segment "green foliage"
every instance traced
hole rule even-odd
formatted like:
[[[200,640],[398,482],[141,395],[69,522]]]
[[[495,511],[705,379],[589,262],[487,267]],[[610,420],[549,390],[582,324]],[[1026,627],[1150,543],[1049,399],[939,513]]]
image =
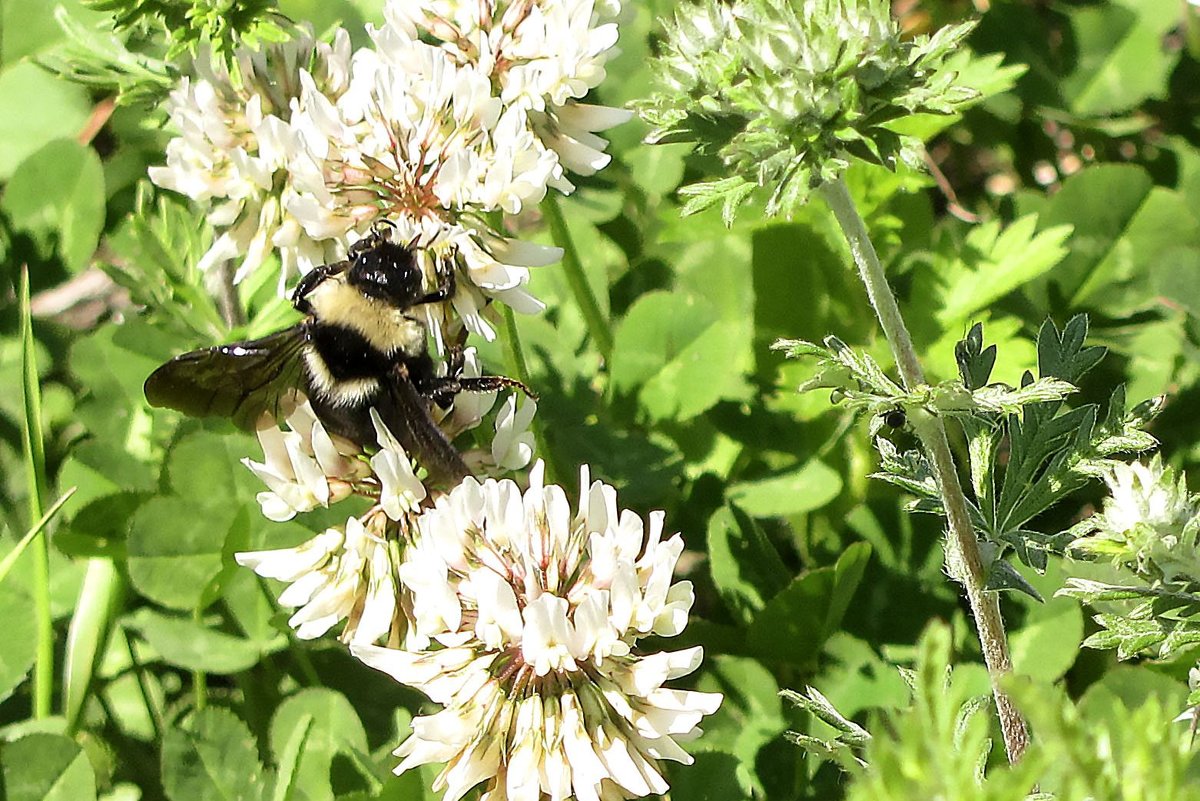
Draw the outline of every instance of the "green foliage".
[[[113,14],[117,31],[130,28],[144,30],[153,25],[165,32],[169,43],[167,58],[173,60],[187,51],[194,53],[201,43],[211,44],[216,51],[228,53],[241,41],[252,45],[260,41],[282,41],[285,37],[273,0],[87,0],[89,6],[98,11]]]
[[[1159,47],[1160,40],[1179,23],[1179,9],[1169,0],[1124,0],[1102,6],[1076,8],[1068,15],[1079,53],[1075,69],[1063,79],[1063,91],[1072,112],[1085,117],[1100,117],[1128,111],[1149,98],[1163,98],[1167,80],[1179,57],[1178,53]]]
[[[0,72],[0,180],[8,181],[18,166],[52,140],[76,135],[87,119],[88,99],[84,90],[55,78],[31,64],[19,63],[5,66]]]
[[[0,763],[7,800],[12,801],[93,801],[97,798],[95,778],[88,757],[81,746],[67,737],[51,733],[31,733],[0,746]]]
[[[1024,564],[1043,572],[1049,554],[1061,554],[1072,537],[1069,531],[1040,532],[1028,524],[1096,475],[1102,460],[1121,453],[1135,453],[1151,449],[1157,441],[1143,429],[1161,407],[1161,399],[1151,400],[1126,413],[1123,387],[1114,391],[1102,418],[1098,404],[1065,407],[1065,399],[1104,355],[1104,349],[1085,345],[1087,319],[1077,315],[1060,331],[1051,320],[1044,323],[1037,338],[1038,377],[1027,371],[1017,388],[989,382],[998,355],[995,345],[984,348],[982,326],[977,323],[955,349],[961,379],[906,391],[892,381],[869,355],[856,352],[835,337],[828,337],[824,348],[806,342],[783,340],[775,346],[793,357],[815,357],[817,372],[799,390],[832,388],[834,400],[852,410],[873,415],[872,432],[878,434],[888,413],[899,408],[914,417],[931,414],[959,420],[967,440],[972,494],[967,503],[979,537],[994,546],[989,566],[989,589],[1015,589],[1039,598],[1039,594],[1002,556],[1009,548]],[[915,495],[912,510],[942,514],[940,494],[927,459],[919,450],[900,451],[889,439],[876,437],[882,470],[874,475]]]
[[[45,68],[76,83],[99,90],[117,93],[118,102],[151,104],[165,97],[177,77],[178,70],[167,61],[153,54],[130,48],[129,43],[136,37],[118,34],[108,23],[93,26],[71,14],[64,7],[56,7],[54,16],[66,40],[39,57],[38,62]]]
[[[1106,709],[1097,704],[1075,706],[1059,692],[1033,685],[1014,689],[1038,737],[1047,743],[1041,789],[1058,798],[1091,798],[1100,801],[1123,801],[1130,799],[1189,801],[1200,797],[1196,782],[1197,770],[1193,738],[1186,724],[1171,721],[1178,712],[1153,696],[1136,705],[1116,700]]]
[[[1037,232],[1037,217],[1028,215],[1012,222],[1002,229],[998,219],[970,228],[962,242],[937,254],[932,269],[925,274],[937,299],[939,322],[947,329],[957,322],[966,322],[1019,287],[1024,286],[1053,269],[1069,253],[1064,244],[1073,231],[1068,225],[1053,226]]]
[[[834,760],[847,772],[848,799],[902,799],[940,797],[960,799],[1085,798],[1109,801],[1132,799],[1192,799],[1200,796],[1195,784],[1196,758],[1187,726],[1171,720],[1170,699],[1111,681],[1094,687],[1078,706],[1061,691],[1042,684],[1012,682],[1010,688],[1032,725],[1036,744],[1018,765],[989,764],[988,698],[972,697],[961,667],[950,668],[950,634],[945,626],[931,626],[917,645],[914,669],[906,672],[913,695],[910,705],[877,718],[865,729],[839,713],[825,697],[810,687],[805,695],[786,693],[789,698],[837,733],[833,738],[794,734],[791,738],[816,758]],[[1043,794],[1026,796],[1036,788]]]
[[[1079,521],[1103,506],[1097,477],[1110,459],[1154,444],[1177,477],[1200,460],[1200,135],[1195,114],[1200,61],[1185,41],[1197,22],[1178,2],[997,3],[967,20],[968,4],[928,0],[895,24],[909,32],[879,52],[947,56],[925,76],[973,100],[918,115],[918,87],[848,39],[838,80],[860,102],[855,117],[799,115],[794,140],[771,133],[800,97],[704,83],[715,110],[670,121],[689,142],[642,147],[651,126],[636,122],[611,130],[613,162],[559,205],[613,348],[605,354],[559,265],[534,270],[530,286],[548,310],[515,319],[559,481],[571,486],[583,461],[640,513],[659,508],[687,543],[680,569],[697,593],[688,631],[661,647],[705,646],[705,664],[688,685],[727,696],[691,750],[695,765],[671,765],[672,798],[701,799],[1020,798],[1035,785],[1061,799],[1193,798],[1196,784],[1184,712],[1200,610],[1197,588],[1131,569],[1060,561]],[[245,324],[229,325],[195,264],[213,240],[203,212],[147,185],[146,167],[164,162],[161,99],[184,66],[167,53],[269,36],[278,19],[267,4],[170,3],[125,3],[102,15],[68,2],[57,30],[47,4],[15,2],[0,5],[0,386],[0,537],[1,561],[35,525],[22,443],[24,379],[40,386],[47,503],[78,487],[49,522],[49,582],[36,584],[27,548],[0,583],[0,765],[8,798],[124,801],[238,797],[273,801],[435,799],[429,771],[390,777],[396,748],[424,700],[358,665],[334,642],[294,640],[275,585],[234,567],[233,552],[293,545],[312,535],[303,525],[262,523],[241,458],[259,454],[254,439],[219,421],[197,423],[145,406],[141,386],[151,369],[177,352],[276,330],[297,319],[270,279],[238,287]],[[943,520],[911,427],[933,412],[948,421],[978,530],[991,547],[993,586],[1022,589],[1003,600],[1018,679],[1011,690],[1033,723],[1035,747],[1021,768],[1005,768],[964,606],[943,573]],[[823,205],[799,201],[828,170],[843,176],[869,226],[931,383],[903,391],[838,227]],[[624,4],[620,48],[595,102],[619,105],[651,95],[667,2]],[[48,600],[56,657],[50,718],[34,720],[35,596]],[[380,22],[378,1],[280,4],[297,23]],[[24,342],[15,302],[21,265],[28,265],[34,313]],[[955,195],[902,163],[921,144]],[[507,371],[506,342],[475,342],[489,371]],[[143,106],[119,105],[94,137],[85,130],[113,93]],[[790,361],[768,347],[779,338],[805,341],[808,358]],[[738,51],[722,41],[691,53],[703,68]],[[521,237],[551,242],[532,214],[520,219]],[[912,693],[894,665],[919,665]],[[1161,405],[1129,409],[1126,400],[1166,396]],[[942,55],[938,28],[963,37]],[[699,183],[714,188],[679,199],[677,189]],[[108,15],[120,12],[130,25],[114,32]],[[22,60],[30,56],[84,87]],[[949,622],[920,640],[930,619]]]
[[[105,190],[101,162],[95,151],[69,139],[59,139],[48,143],[21,163],[8,181],[0,209],[7,215],[15,234],[28,236],[34,241],[40,260],[48,260],[57,256],[68,270],[76,272],[84,267],[96,250],[104,222]]]
[[[836,763],[843,770],[854,775],[867,765],[856,750],[866,745],[872,737],[864,728],[843,715],[816,689],[808,686],[803,694],[788,690],[781,691],[781,696],[838,732],[833,739],[824,739],[792,731],[787,733],[787,739],[803,749],[811,756]]]
[[[254,739],[248,729],[231,711],[221,708],[212,708],[198,711],[165,734],[162,749],[163,789],[166,797],[172,801],[194,798],[223,798],[245,801],[269,797],[268,791],[275,777],[260,762]]]
[[[1041,752],[1033,750],[1015,767],[986,770],[992,741],[988,725],[989,699],[977,700],[968,687],[950,672],[950,633],[944,626],[931,626],[917,645],[915,667],[908,676],[913,695],[912,705],[867,728],[875,732],[867,742],[864,754],[865,768],[852,778],[846,798],[892,800],[933,797],[964,799],[1021,799],[1033,790],[1043,762]]]

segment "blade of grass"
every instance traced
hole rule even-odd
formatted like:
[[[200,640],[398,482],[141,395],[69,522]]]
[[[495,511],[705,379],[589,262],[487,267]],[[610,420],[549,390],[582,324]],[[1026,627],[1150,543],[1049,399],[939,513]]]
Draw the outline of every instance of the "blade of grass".
[[[130,660],[131,665],[138,684],[142,699],[148,716],[154,729],[155,737],[155,742],[161,742],[163,735],[164,727],[162,710],[156,701],[147,676],[145,669],[137,655],[136,649],[128,631],[123,629],[122,634]],[[117,718],[110,715],[110,721],[116,722]]]
[[[95,558],[89,560],[80,595],[69,625],[64,656],[63,679],[63,704],[69,735],[77,730],[79,718],[91,688],[100,659],[106,649],[116,614],[124,594],[123,580],[112,560]]]
[[[41,401],[33,339],[28,268],[24,268],[21,275],[20,298],[20,325],[22,345],[22,388],[24,411],[22,434],[23,452],[29,502],[29,520],[41,520],[45,510],[45,500],[48,493],[41,411]],[[49,545],[47,535],[41,533],[34,538],[33,588],[37,639],[37,648],[33,676],[33,714],[38,720],[52,715],[52,698],[54,678],[54,640],[49,581]]]
[[[2,583],[24,550],[42,530],[45,526],[57,513],[69,498],[73,496],[77,488],[73,486],[59,498],[54,504],[22,538],[13,549],[0,560],[0,583]]]

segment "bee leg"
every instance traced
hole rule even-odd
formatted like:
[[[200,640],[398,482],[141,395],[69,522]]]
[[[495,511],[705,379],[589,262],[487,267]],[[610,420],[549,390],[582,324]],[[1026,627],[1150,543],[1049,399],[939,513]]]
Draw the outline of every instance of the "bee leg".
[[[388,382],[388,391],[376,406],[382,421],[410,453],[414,453],[434,478],[454,484],[471,473],[469,469],[446,435],[430,417],[427,402],[428,395],[421,391],[410,379],[406,365],[396,365],[393,380]]]
[[[453,377],[459,377],[464,369],[465,361],[465,352],[462,344],[457,342],[447,346],[446,357],[446,376]]]
[[[456,290],[456,281],[453,266],[451,269],[442,276],[442,281],[438,288],[432,292],[428,293],[415,301],[414,305],[442,302],[452,298]]]
[[[532,400],[537,400],[538,396],[527,386],[519,380],[503,376],[482,376],[478,377],[466,377],[458,379],[459,391],[481,393],[498,391],[504,388],[518,389]]]
[[[291,299],[294,307],[303,313],[311,313],[311,309],[306,296],[328,278],[345,270],[350,262],[343,261],[337,263],[318,266],[302,276],[293,291]]]
[[[462,392],[482,393],[495,392],[505,388],[518,389],[534,401],[538,397],[524,384],[518,380],[503,376],[458,377],[447,376],[433,378],[419,388],[425,396],[433,400],[444,408],[448,407],[456,395]]]

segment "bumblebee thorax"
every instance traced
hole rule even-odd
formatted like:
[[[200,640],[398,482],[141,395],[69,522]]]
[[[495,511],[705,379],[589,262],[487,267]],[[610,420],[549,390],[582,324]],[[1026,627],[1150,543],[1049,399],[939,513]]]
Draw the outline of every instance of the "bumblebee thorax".
[[[357,333],[373,348],[386,355],[416,356],[426,351],[426,329],[421,322],[407,315],[405,310],[381,299],[367,296],[350,284],[343,273],[323,281],[306,296],[313,317],[317,324],[334,326]]]

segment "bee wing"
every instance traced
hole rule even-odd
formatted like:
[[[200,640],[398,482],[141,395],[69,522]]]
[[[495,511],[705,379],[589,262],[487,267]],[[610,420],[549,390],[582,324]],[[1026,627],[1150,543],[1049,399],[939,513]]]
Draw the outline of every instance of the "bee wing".
[[[449,482],[456,483],[471,474],[461,455],[453,446],[443,431],[431,417],[427,399],[418,392],[401,367],[392,371],[387,384],[387,402],[377,404],[377,409],[383,422],[409,452],[436,478]]]
[[[151,406],[171,408],[193,417],[223,416],[231,419],[241,428],[253,431],[265,412],[278,420],[282,402],[291,390],[302,388],[302,349],[305,341],[304,328],[298,325],[259,339],[228,344],[181,354],[156,369],[145,382],[144,393]]]

